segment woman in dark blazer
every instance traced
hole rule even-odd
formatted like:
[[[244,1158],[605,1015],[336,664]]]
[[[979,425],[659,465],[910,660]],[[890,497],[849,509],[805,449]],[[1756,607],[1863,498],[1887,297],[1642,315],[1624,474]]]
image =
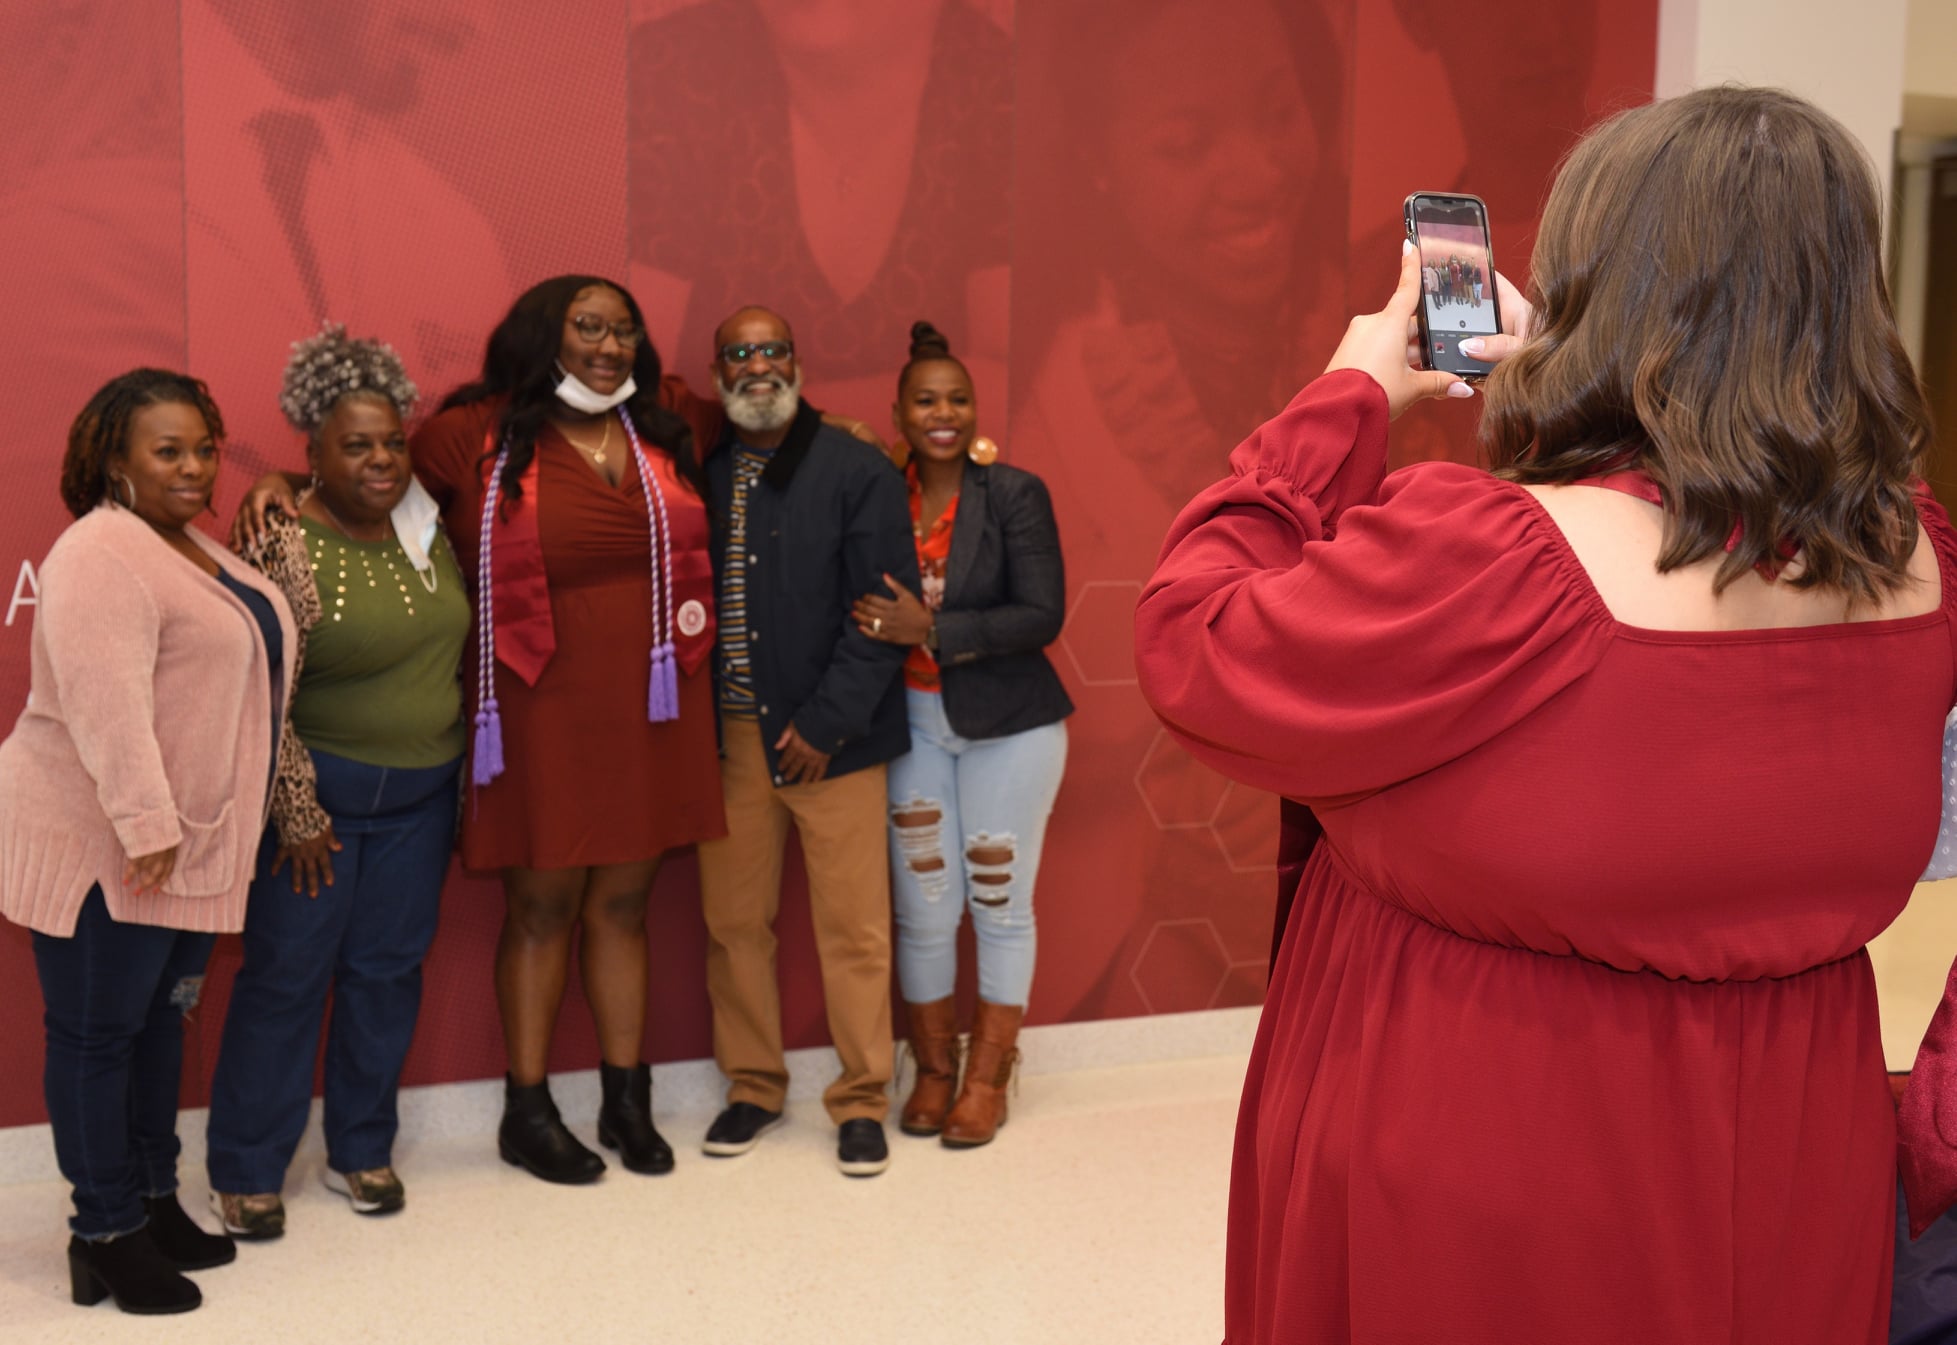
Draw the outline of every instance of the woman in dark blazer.
[[[994,461],[998,449],[976,433],[976,400],[969,374],[930,323],[912,328],[911,358],[900,375],[894,421],[911,454],[906,473],[922,584],[916,595],[886,575],[887,594],[867,594],[854,607],[858,627],[873,638],[912,647],[905,671],[912,751],[892,764],[889,775],[898,973],[907,1006],[917,1078],[900,1120],[906,1134],[938,1135],[948,1147],[972,1147],[989,1142],[1006,1118],[1005,1094],[1034,970],[1035,930],[1032,899],[1046,827],[1064,770],[1071,702],[1042,650],[1059,635],[1064,615],[1064,565],[1049,496],[1038,476]],[[978,949],[979,1003],[960,1089],[954,992],[957,928],[969,904]]]

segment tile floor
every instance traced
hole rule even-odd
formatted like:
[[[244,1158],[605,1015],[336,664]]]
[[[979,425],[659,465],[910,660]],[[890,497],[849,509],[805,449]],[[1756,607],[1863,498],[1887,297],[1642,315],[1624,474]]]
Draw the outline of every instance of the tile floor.
[[[287,1185],[289,1232],[278,1243],[241,1247],[237,1264],[198,1275],[206,1306],[182,1317],[140,1319],[69,1304],[63,1255],[66,1188],[47,1180],[0,1186],[0,1340],[22,1345],[115,1342],[281,1345],[368,1342],[641,1342],[890,1345],[1202,1344],[1220,1336],[1223,1232],[1231,1135],[1245,1058],[1225,1056],[1028,1076],[1009,1124],[992,1147],[958,1154],[892,1132],[893,1167],[876,1180],[845,1180],[833,1167],[833,1133],[815,1099],[791,1100],[791,1121],[745,1158],[711,1161],[696,1151],[710,1111],[660,1109],[659,1122],[681,1155],[674,1175],[645,1179],[614,1168],[596,1188],[551,1188],[497,1161],[488,1135],[435,1132],[404,1143],[398,1156],[412,1202],[392,1219],[359,1219],[317,1182],[321,1158],[315,1129]],[[185,1162],[185,1203],[202,1212],[201,1165]]]

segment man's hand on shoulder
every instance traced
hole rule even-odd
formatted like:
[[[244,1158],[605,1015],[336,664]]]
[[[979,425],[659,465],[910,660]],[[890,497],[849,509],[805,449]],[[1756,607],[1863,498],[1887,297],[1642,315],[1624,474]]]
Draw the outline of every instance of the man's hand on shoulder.
[[[904,464],[898,452],[884,442],[866,422],[838,413],[822,412],[821,418],[822,423],[848,434],[862,442],[873,447],[900,466]]]

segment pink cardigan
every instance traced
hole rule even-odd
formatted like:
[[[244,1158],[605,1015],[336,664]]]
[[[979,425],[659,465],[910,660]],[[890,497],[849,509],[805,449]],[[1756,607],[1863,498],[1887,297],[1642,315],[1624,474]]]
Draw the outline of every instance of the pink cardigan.
[[[91,885],[99,884],[118,921],[201,931],[239,931],[265,819],[274,742],[267,653],[260,628],[241,601],[182,557],[136,515],[106,503],[65,529],[40,571],[40,602],[32,635],[30,696],[11,736],[0,747],[0,916],[43,933],[69,938]],[[297,679],[295,631],[287,604],[276,586],[193,527],[189,534],[230,576],[270,598],[284,634],[286,698]],[[177,845],[175,869],[160,893],[136,898],[122,884],[124,858],[154,853]]]

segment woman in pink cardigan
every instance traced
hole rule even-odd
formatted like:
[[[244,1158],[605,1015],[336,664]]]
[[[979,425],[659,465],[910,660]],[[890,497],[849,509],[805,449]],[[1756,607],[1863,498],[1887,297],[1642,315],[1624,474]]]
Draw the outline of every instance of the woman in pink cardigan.
[[[0,916],[30,928],[46,1010],[46,1099],[60,1168],[75,1190],[69,1260],[73,1301],[86,1307],[110,1295],[128,1313],[179,1313],[200,1305],[200,1290],[180,1272],[223,1265],[236,1255],[229,1239],[203,1232],[177,1203],[175,1120],[182,1051],[182,1017],[195,1005],[216,933],[240,930],[291,676],[285,651],[296,648],[292,618],[278,589],[191,525],[210,505],[223,423],[202,382],[180,374],[141,368],[109,382],[72,424],[61,476],[62,498],[77,519],[55,543],[41,570],[41,603],[32,637],[30,701],[0,752]]]

